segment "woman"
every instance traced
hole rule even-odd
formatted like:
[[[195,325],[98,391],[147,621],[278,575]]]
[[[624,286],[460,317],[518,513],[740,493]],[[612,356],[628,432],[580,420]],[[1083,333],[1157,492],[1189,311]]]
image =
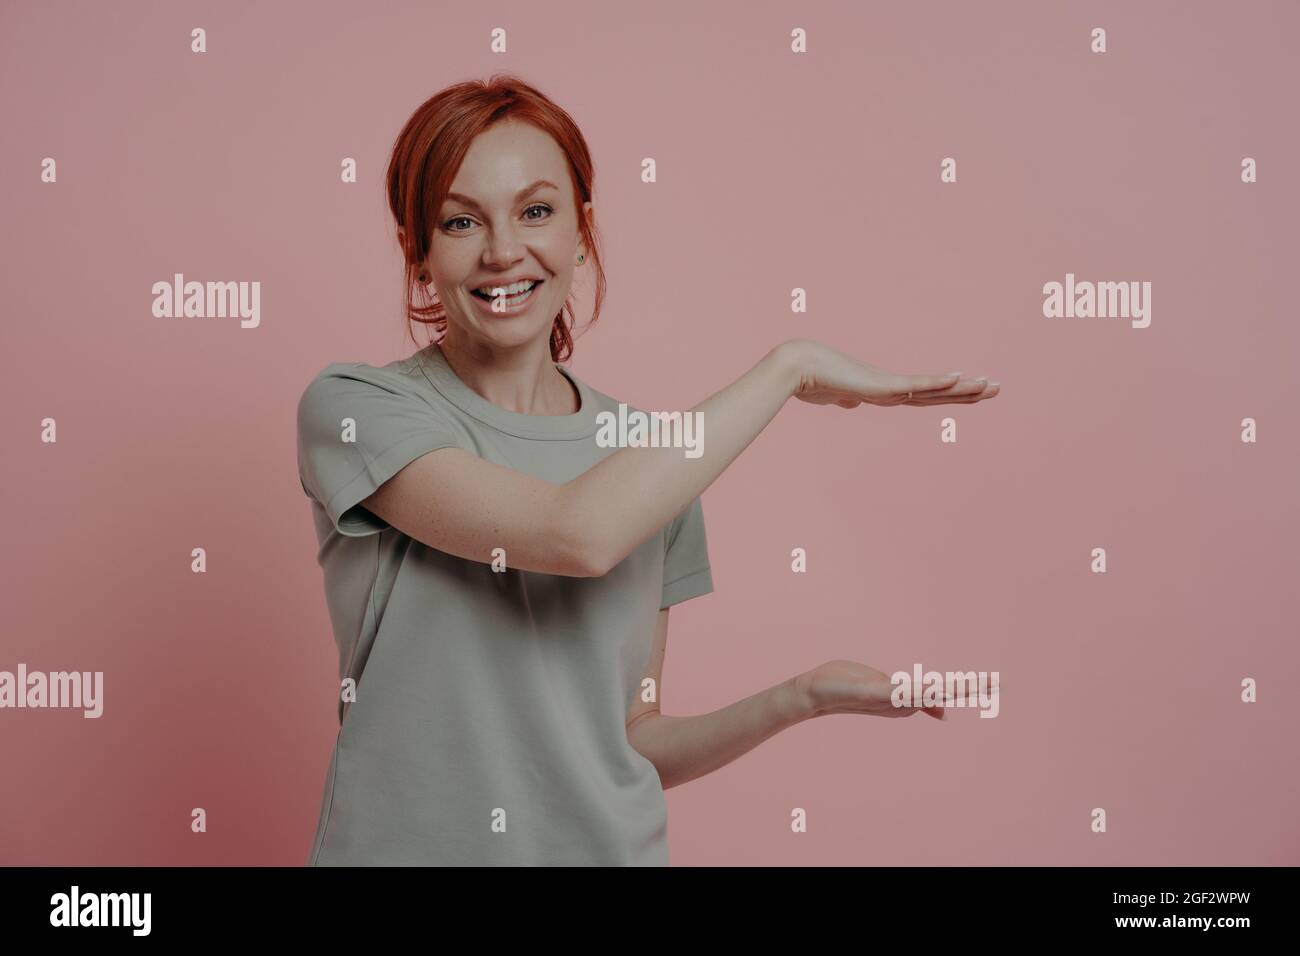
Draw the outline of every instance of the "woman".
[[[657,705],[670,606],[713,590],[700,495],[793,397],[823,406],[971,403],[997,394],[997,384],[945,375],[892,375],[807,339],[776,345],[744,375],[696,407],[707,425],[707,445],[697,458],[670,446],[607,448],[596,442],[597,414],[619,406],[559,364],[572,353],[568,298],[575,267],[595,269],[597,316],[605,287],[592,212],[593,166],[585,141],[570,117],[535,89],[510,76],[449,87],[418,108],[395,143],[387,178],[388,198],[407,265],[408,317],[443,332],[440,340],[388,366],[332,363],[309,383],[298,406],[300,479],[313,504],[328,606],[340,653],[340,723],[309,865],[667,864],[665,790],[725,765],[783,728],[816,715],[846,712],[906,717],[917,708],[894,708],[886,674],[854,662],[835,660],[706,716],[663,716]]]

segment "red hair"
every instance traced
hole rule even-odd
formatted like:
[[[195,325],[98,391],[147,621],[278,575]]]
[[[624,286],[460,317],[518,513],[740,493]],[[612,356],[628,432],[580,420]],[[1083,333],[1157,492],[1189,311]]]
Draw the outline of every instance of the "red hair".
[[[487,81],[467,81],[447,87],[422,104],[407,121],[393,147],[387,174],[388,203],[397,224],[405,229],[405,306],[408,329],[414,335],[412,322],[430,325],[444,336],[447,322],[445,308],[418,278],[430,250],[433,230],[442,205],[474,137],[507,117],[529,123],[552,136],[568,160],[581,234],[595,272],[595,299],[590,325],[598,318],[605,291],[605,278],[595,230],[582,211],[583,203],[593,198],[594,165],[584,138],[570,115],[535,88],[510,74],[495,74]],[[551,326],[550,349],[553,361],[564,362],[573,352],[573,339],[569,331],[575,315],[568,299]],[[415,304],[416,293],[428,305]]]

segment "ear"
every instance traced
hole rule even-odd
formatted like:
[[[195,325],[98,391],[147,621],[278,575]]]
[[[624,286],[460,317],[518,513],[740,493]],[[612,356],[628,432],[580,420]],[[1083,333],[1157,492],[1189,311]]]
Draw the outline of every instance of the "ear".
[[[591,201],[587,201],[583,203],[581,213],[590,228],[592,224],[593,208]],[[589,256],[590,254],[583,241],[580,234],[578,246],[574,254],[583,254]]]

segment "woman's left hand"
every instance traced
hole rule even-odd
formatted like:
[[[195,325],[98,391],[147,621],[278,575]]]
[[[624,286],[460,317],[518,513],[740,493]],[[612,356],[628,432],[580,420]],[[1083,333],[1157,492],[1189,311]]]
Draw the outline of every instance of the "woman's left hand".
[[[798,676],[793,680],[810,716],[844,713],[854,713],[887,717],[906,717],[921,711],[936,719],[944,719],[945,711],[944,706],[922,707],[895,706],[891,697],[895,689],[889,675],[872,667],[850,660],[832,660]],[[956,700],[949,698],[941,698],[943,703],[952,706]]]

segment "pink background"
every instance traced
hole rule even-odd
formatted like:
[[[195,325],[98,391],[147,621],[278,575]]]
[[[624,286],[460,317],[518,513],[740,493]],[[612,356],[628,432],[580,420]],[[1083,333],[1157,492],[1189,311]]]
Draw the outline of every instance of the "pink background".
[[[608,256],[609,300],[570,365],[596,388],[644,408],[688,408],[731,381],[783,338],[810,336],[895,371],[964,371],[1001,380],[1004,394],[981,406],[844,410],[791,403],[704,496],[716,593],[673,610],[664,686],[665,713],[706,713],[831,658],[849,657],[882,669],[999,670],[1005,690],[997,720],[954,709],[948,722],[836,716],[798,724],[712,775],[668,791],[673,864],[1300,864],[1296,607],[1298,339],[1294,289],[1299,137],[1289,99],[1300,85],[1295,3],[736,3],[256,4],[27,2],[0,7],[3,229],[6,491],[0,669],[105,671],[105,716],[87,721],[76,711],[0,711],[0,862],[11,864],[303,864],[310,848],[336,723],[337,663],[295,451],[295,402],[311,376],[330,361],[386,362],[412,351],[400,318],[400,265],[381,188],[389,147],[412,110],[444,85],[505,70],[533,82],[576,116],[597,159],[596,209]],[[263,320],[153,318],[151,284],[177,272],[197,281],[261,281]],[[1153,321],[1044,319],[1043,282],[1151,280]],[[489,30],[508,29],[509,53],[489,53]],[[358,158],[360,183],[340,183],[340,160]],[[942,417],[958,420],[959,443],[938,442]],[[809,573],[790,573],[791,548],[808,549]],[[189,52],[191,27],[207,28],[208,53]],[[1107,28],[1109,53],[1089,52],[1092,27]],[[43,417],[58,419],[58,444],[38,441]],[[1258,160],[1260,182],[1240,183],[1242,157]],[[788,51],[793,27],[808,30],[808,54]],[[1259,703],[1239,702],[1244,676],[1259,681]],[[939,183],[944,156],[958,159],[958,183]],[[789,311],[793,287],[808,289],[810,312]],[[1090,551],[1107,548],[1109,573],[1090,573]],[[658,160],[658,183],[639,182],[642,157]],[[790,833],[791,808],[808,810],[808,833]],[[1243,417],[1258,420],[1258,444],[1238,440]],[[208,574],[189,571],[194,546],[208,549]],[[189,832],[194,806],[208,809],[208,833]],[[58,160],[58,184],[39,182],[44,157]],[[1095,806],[1108,810],[1108,833],[1089,831]]]

